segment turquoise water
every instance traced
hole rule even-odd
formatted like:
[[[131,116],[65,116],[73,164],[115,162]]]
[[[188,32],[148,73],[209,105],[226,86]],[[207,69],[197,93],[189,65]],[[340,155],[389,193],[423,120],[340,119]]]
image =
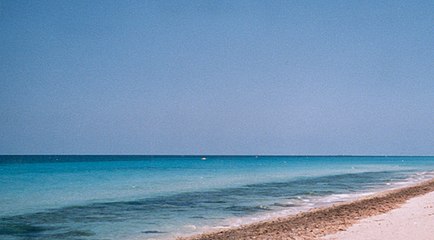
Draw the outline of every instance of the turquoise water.
[[[170,239],[177,235],[190,234],[212,229],[234,226],[345,200],[384,189],[401,186],[432,177],[434,168],[434,157],[286,157],[252,156],[240,157],[196,156],[192,157],[106,156],[0,156],[0,239],[11,240],[38,239],[98,240],[107,239]]]

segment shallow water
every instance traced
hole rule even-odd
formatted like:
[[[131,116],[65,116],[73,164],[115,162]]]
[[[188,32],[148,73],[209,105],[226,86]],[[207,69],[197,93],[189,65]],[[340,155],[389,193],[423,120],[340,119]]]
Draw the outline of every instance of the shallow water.
[[[431,177],[434,169],[434,157],[257,157],[253,156],[237,157],[200,156],[196,157],[100,156],[1,156],[0,161],[0,238],[8,240],[41,239],[99,239],[165,239],[180,234],[190,234],[218,227],[233,226],[286,213],[291,213],[313,207],[349,199],[364,194],[411,183]]]

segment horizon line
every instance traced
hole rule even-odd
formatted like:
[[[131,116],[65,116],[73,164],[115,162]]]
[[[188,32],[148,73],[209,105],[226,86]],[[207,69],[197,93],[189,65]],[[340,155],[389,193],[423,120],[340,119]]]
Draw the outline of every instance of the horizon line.
[[[125,156],[148,157],[434,157],[434,155],[393,155],[395,154],[387,155],[376,155],[350,154],[312,154],[308,155],[296,154],[0,154],[0,156],[62,156]]]

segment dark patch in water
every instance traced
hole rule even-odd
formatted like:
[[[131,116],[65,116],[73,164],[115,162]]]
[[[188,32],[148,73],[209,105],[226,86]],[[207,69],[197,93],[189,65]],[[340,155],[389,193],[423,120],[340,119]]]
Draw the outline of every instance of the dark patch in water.
[[[147,231],[142,231],[142,233],[149,234],[158,234],[167,233],[165,232],[154,230],[149,230]]]
[[[282,207],[296,207],[301,205],[286,203],[274,203],[273,206]]]
[[[253,213],[261,211],[267,211],[271,210],[269,207],[265,206],[243,206],[235,205],[233,206],[227,207],[226,210],[230,211],[237,215],[238,215],[239,212],[244,213],[242,214],[249,213]]]
[[[208,201],[203,201],[203,203],[218,204],[223,204],[227,202],[223,200],[215,201],[210,200]]]
[[[94,236],[95,234],[95,233],[91,231],[75,230],[74,230],[66,232],[57,234],[53,234],[49,237],[56,238],[62,238],[79,237],[85,237]]]
[[[29,234],[40,233],[50,229],[52,228],[47,228],[36,226],[31,225],[29,224],[9,223],[0,223],[0,235],[14,235]]]

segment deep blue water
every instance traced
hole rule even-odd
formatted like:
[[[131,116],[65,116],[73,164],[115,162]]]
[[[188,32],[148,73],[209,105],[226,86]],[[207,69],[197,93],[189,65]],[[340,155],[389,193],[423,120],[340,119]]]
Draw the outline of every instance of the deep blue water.
[[[42,156],[0,156],[0,239],[10,240],[39,239],[97,240],[108,239],[169,239],[179,234],[190,234],[218,227],[227,227],[332,203],[388,188],[400,186],[431,177],[434,169],[434,157],[319,157],[219,156],[209,156],[204,159],[200,156]]]

